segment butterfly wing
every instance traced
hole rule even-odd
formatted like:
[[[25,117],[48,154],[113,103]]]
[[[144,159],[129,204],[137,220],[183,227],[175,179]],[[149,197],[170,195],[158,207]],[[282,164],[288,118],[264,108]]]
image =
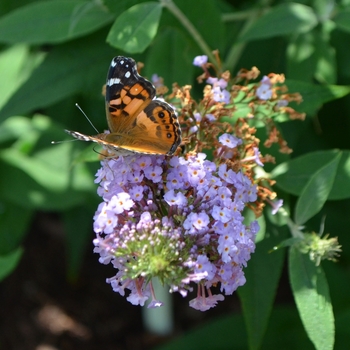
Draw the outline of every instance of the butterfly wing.
[[[106,135],[105,140],[109,142],[114,143],[127,150],[138,153],[163,154],[173,154],[181,142],[181,131],[175,111],[168,103],[158,100],[152,100],[146,108],[137,115],[131,128],[122,134],[115,132]]]
[[[107,77],[106,86],[106,112],[108,125],[111,132],[116,132],[122,134],[129,130],[133,124],[137,115],[151,102],[155,95],[155,88],[150,82],[138,74],[135,61],[133,59],[121,56],[113,58]]]
[[[173,154],[181,141],[181,130],[174,110],[168,103],[158,100],[153,100],[155,93],[155,88],[150,82],[138,74],[135,61],[130,58],[119,56],[113,59],[108,73],[106,87],[106,110],[108,123],[111,133],[105,135],[105,141],[116,145],[132,152],[156,154]]]

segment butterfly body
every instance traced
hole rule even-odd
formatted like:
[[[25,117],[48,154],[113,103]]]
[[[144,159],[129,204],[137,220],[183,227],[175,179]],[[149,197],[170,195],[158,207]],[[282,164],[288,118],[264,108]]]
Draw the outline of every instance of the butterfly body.
[[[119,56],[113,59],[107,76],[106,87],[106,108],[107,122],[109,127],[110,133],[103,133],[93,136],[89,136],[78,132],[65,130],[67,133],[80,140],[97,142],[103,146],[112,154],[118,156],[120,155],[125,156],[135,154],[161,154],[170,155],[174,153],[181,142],[181,131],[176,114],[172,106],[162,100],[154,99],[156,92],[154,86],[147,80],[138,74],[135,61],[130,58]]]

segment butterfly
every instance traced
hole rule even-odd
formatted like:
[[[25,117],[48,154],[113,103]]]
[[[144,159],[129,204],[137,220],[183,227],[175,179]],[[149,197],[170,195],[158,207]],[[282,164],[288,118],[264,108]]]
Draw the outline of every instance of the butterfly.
[[[181,130],[176,113],[172,106],[162,100],[154,99],[156,92],[155,88],[152,83],[138,74],[136,63],[132,58],[117,56],[112,61],[107,75],[105,100],[107,121],[110,132],[101,133],[94,136],[90,136],[74,131],[65,130],[67,133],[80,140],[96,142],[104,147],[114,156],[126,156],[136,154],[157,154],[172,155],[181,143]]]

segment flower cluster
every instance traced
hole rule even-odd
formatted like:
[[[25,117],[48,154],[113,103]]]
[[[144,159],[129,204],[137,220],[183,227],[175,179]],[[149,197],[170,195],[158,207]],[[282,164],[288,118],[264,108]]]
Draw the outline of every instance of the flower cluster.
[[[322,237],[314,232],[309,233],[305,233],[300,241],[296,245],[303,254],[309,254],[310,260],[314,262],[316,266],[319,266],[322,260],[336,261],[341,251],[341,245],[339,245],[337,237],[331,237],[330,239],[328,234]]]
[[[272,203],[276,194],[270,189],[271,181],[267,179],[255,180],[254,169],[273,159],[268,156],[263,157],[259,150],[259,140],[255,136],[256,128],[248,124],[254,113],[258,116],[259,106],[272,101],[270,115],[286,107],[285,102],[292,96],[277,94],[271,78],[264,77],[260,84],[238,86],[236,82],[256,77],[256,70],[240,72],[233,84],[227,71],[217,78],[209,75],[207,58],[202,56],[195,59],[194,64],[203,68],[207,83],[202,101],[198,103],[192,99],[189,85],[181,88],[175,85],[169,98],[178,108],[184,142],[177,154],[171,157],[151,155],[137,155],[122,157],[108,157],[101,161],[102,166],[97,175],[98,193],[103,199],[94,217],[94,228],[96,235],[94,251],[100,255],[100,262],[104,264],[112,263],[118,273],[108,280],[114,290],[124,296],[127,292],[127,300],[136,305],[142,305],[151,297],[149,307],[157,307],[162,305],[155,295],[152,284],[152,278],[157,278],[164,284],[185,296],[197,285],[197,297],[190,301],[190,307],[203,311],[215,306],[225,295],[229,295],[246,282],[243,270],[255,249],[255,236],[259,229],[257,221],[244,223],[243,210],[248,207],[259,216],[265,203]],[[243,116],[239,104],[246,100],[249,107]]]
[[[206,159],[204,152],[186,157],[174,156],[169,160],[162,156],[151,156],[129,157],[105,160],[97,175],[97,181],[101,183],[98,192],[105,199],[100,205],[94,218],[94,227],[97,237],[94,242],[102,264],[111,262],[118,271],[116,276],[109,280],[114,290],[124,295],[126,289],[131,291],[127,299],[132,303],[142,305],[152,295],[152,305],[160,305],[153,294],[149,281],[151,277],[158,277],[161,281],[170,285],[171,289],[186,294],[191,282],[196,282],[208,289],[220,281],[222,293],[231,294],[246,281],[241,267],[245,266],[255,248],[254,239],[259,227],[255,220],[248,226],[244,226],[242,212],[246,203],[257,200],[257,186],[242,172],[235,172],[224,164],[218,165]],[[201,286],[198,297],[190,303],[193,307],[203,310],[213,306],[222,296],[205,295]],[[239,142],[233,135],[222,135],[222,144],[232,148]]]

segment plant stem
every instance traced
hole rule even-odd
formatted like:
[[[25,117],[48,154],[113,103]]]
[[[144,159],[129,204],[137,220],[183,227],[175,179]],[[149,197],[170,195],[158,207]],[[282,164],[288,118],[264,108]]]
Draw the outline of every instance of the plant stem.
[[[251,16],[257,12],[259,12],[261,11],[257,9],[253,9],[253,10],[240,11],[236,12],[226,13],[222,14],[221,19],[222,17],[223,22],[228,22],[245,20],[250,18]]]
[[[261,0],[258,9],[249,11],[245,11],[244,14],[246,21],[237,39],[238,43],[237,44],[233,44],[230,50],[227,55],[224,66],[227,68],[231,69],[235,67],[241,55],[247,44],[246,42],[239,42],[240,39],[257,19],[268,10],[271,0]],[[233,20],[233,14],[230,14],[230,19],[227,14],[227,18],[223,17],[223,20]],[[244,18],[239,18],[238,13],[236,20],[241,20]]]
[[[197,30],[185,15],[176,5],[172,0],[160,0],[160,3],[165,7],[175,16],[191,35],[194,40],[201,49],[208,57],[210,62],[214,65],[216,69],[218,69],[216,60],[210,48],[203,38]]]

